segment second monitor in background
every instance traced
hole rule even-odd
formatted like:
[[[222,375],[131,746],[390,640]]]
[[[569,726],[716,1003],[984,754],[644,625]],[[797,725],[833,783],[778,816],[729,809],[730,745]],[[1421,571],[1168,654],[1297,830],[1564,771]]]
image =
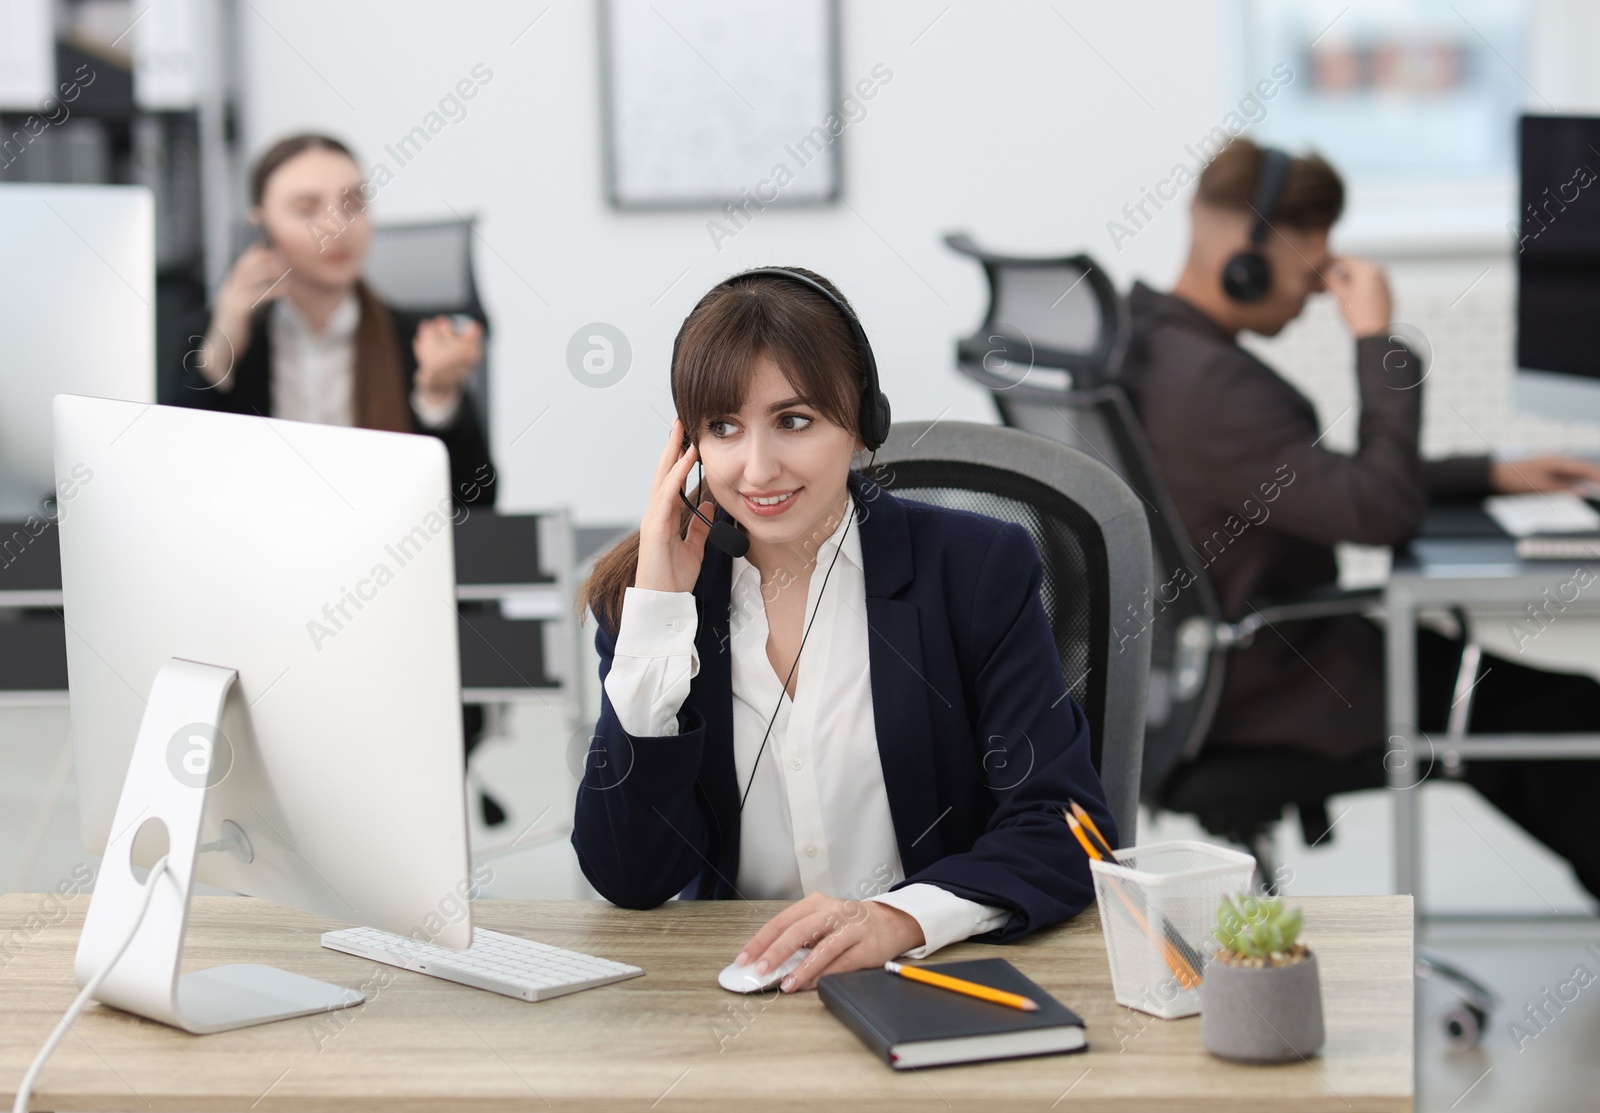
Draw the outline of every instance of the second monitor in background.
[[[155,239],[153,201],[149,189],[133,186],[0,184],[0,401],[0,520],[20,520],[42,512],[53,487],[50,399],[61,392],[152,402],[155,396]]]
[[[1527,115],[1520,120],[1520,198],[1517,247],[1518,283],[1516,326],[1516,367],[1512,397],[1519,408],[1558,420],[1600,420],[1600,257],[1600,117]]]

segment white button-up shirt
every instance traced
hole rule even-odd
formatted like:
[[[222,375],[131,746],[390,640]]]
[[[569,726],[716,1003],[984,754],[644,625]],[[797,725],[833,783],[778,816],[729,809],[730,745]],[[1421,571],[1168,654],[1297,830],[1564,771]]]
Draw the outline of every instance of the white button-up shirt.
[[[311,423],[346,426],[354,425],[354,369],[355,339],[360,317],[359,302],[353,290],[330,316],[322,332],[314,331],[299,310],[288,298],[279,298],[270,311],[267,324],[271,346],[271,393],[274,417]],[[441,429],[454,421],[460,401],[460,394],[444,404],[432,403],[419,389],[413,391],[410,404],[424,428]],[[226,393],[234,385],[231,373],[216,389]]]
[[[884,891],[904,877],[877,746],[870,679],[869,640],[859,528],[852,499],[850,513],[819,548],[807,588],[808,632],[796,671],[796,694],[791,700],[767,655],[768,629],[760,571],[744,557],[732,559],[728,645],[732,687],[735,767],[741,793],[750,785],[741,818],[737,890],[750,899],[796,899],[813,892],[882,902],[910,914],[921,925],[926,942],[906,955],[920,959],[949,944],[1002,926],[1010,915],[1006,909],[973,902],[932,884],[913,883],[891,893]],[[628,588],[626,592],[612,666],[603,686],[623,729],[639,739],[676,734],[678,712],[700,667],[696,648],[697,616],[693,593]],[[772,725],[759,763],[756,756],[770,718]],[[790,589],[769,583],[766,593]]]

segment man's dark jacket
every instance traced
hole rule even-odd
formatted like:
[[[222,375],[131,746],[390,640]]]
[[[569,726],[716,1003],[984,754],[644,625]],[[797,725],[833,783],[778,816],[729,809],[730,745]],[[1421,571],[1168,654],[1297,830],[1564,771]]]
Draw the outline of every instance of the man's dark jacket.
[[[1355,341],[1359,419],[1357,448],[1349,455],[1323,446],[1317,415],[1309,399],[1191,303],[1136,283],[1128,298],[1133,330],[1121,375],[1192,544],[1191,567],[1204,569],[1217,588],[1224,615],[1232,621],[1249,614],[1251,605],[1337,582],[1335,542],[1395,546],[1415,535],[1428,497],[1487,494],[1489,459],[1476,456],[1424,462],[1418,452],[1423,369],[1405,345],[1381,335]],[[1209,740],[1225,744],[1297,747],[1340,758],[1371,747],[1384,737],[1383,638],[1377,626],[1358,616],[1279,624],[1228,655],[1226,682]],[[1157,583],[1166,582],[1177,570],[1157,569]]]

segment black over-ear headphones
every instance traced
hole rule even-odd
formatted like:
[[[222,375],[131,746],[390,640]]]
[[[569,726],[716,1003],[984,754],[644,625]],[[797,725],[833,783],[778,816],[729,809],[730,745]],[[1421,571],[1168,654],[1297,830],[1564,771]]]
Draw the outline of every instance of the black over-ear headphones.
[[[841,298],[815,279],[791,269],[779,267],[754,268],[731,276],[712,289],[732,285],[756,276],[775,276],[800,284],[822,296],[839,311],[850,329],[864,373],[858,417],[858,433],[869,451],[875,451],[886,441],[891,423],[890,401],[881,390],[875,356],[857,315]],[[708,540],[717,548],[732,557],[743,556],[748,550],[748,538],[730,523],[713,523],[680,491],[680,497],[694,515],[711,528]],[[674,341],[671,367],[675,369],[683,327]],[[671,388],[676,410],[676,383],[672,379]],[[690,441],[686,429],[684,447],[688,449]]]
[[[1256,216],[1250,235],[1250,247],[1231,256],[1224,265],[1221,283],[1226,294],[1235,301],[1246,303],[1262,300],[1271,288],[1272,278],[1270,263],[1261,249],[1266,240],[1272,218],[1285,185],[1292,159],[1286,152],[1272,148],[1261,148],[1262,161],[1258,176],[1256,197],[1254,205]]]

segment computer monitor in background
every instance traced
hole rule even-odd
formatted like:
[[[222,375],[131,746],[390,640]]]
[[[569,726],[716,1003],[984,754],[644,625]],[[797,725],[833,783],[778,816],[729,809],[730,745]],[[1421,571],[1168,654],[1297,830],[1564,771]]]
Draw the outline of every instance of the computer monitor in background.
[[[96,995],[101,1001],[196,1032],[208,1032],[355,1003],[361,995],[261,965],[177,974],[190,885],[195,880],[353,923],[461,949],[471,944],[469,864],[448,462],[438,439],[61,395],[54,403],[55,451],[72,725],[84,843],[105,856],[78,952],[79,985],[105,965],[133,923],[143,890],[131,865],[150,866],[166,849],[173,885],[158,890],[126,956]]]
[[[1513,403],[1520,409],[1563,420],[1600,420],[1600,117],[1524,116],[1520,119],[1520,199],[1516,341],[1517,372],[1513,384]]]
[[[155,261],[153,201],[148,189],[137,186],[0,184],[0,520],[18,521],[40,511],[54,484],[51,439],[51,399],[60,392],[151,402],[155,396]]]

